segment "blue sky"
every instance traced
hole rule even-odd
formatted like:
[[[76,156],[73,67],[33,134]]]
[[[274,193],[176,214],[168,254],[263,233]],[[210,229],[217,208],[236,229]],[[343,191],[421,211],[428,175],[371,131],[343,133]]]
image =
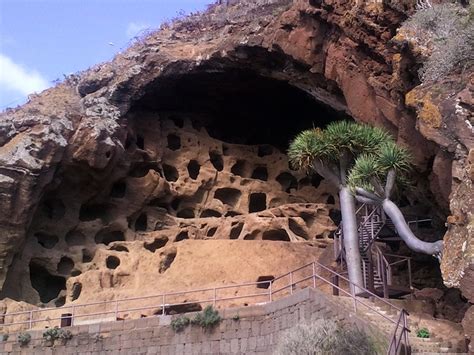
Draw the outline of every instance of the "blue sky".
[[[61,79],[65,75],[85,69],[97,63],[110,60],[118,52],[124,49],[133,37],[143,30],[157,28],[162,22],[174,17],[181,11],[190,12],[203,9],[213,0],[0,0],[0,111],[8,107],[14,107],[25,102],[29,93],[36,92],[53,85],[52,80]]]

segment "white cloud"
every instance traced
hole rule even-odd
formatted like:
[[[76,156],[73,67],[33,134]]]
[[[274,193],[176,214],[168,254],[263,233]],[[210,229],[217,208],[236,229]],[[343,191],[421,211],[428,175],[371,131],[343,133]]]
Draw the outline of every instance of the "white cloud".
[[[8,57],[0,53],[0,85],[4,86],[5,88],[23,95],[27,95],[35,92],[39,92],[49,87],[50,86],[47,80],[38,72],[27,68],[21,65],[16,63]]]
[[[149,24],[133,22],[132,22],[127,25],[126,34],[127,38],[131,38],[136,36],[141,32],[145,30],[150,29],[151,27]]]

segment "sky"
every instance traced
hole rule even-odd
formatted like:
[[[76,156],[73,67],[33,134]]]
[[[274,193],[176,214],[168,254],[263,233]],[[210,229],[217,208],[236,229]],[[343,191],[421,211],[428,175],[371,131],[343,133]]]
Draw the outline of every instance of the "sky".
[[[213,0],[0,0],[0,112],[8,107],[15,107],[25,102],[29,94],[41,91],[53,85],[55,80],[62,79],[67,75],[86,69],[92,65],[112,59],[114,55],[128,46],[134,37],[150,29],[158,28],[161,23],[174,17],[183,11],[187,13],[203,9]]]

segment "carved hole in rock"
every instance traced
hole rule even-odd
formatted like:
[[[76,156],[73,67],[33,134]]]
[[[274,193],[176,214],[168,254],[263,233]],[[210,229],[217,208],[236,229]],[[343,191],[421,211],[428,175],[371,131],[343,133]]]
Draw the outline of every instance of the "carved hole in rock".
[[[107,206],[104,204],[85,204],[80,207],[79,217],[80,221],[92,221],[97,219],[101,219],[105,217],[106,211]]]
[[[303,227],[296,222],[293,218],[290,218],[289,221],[289,229],[295,234],[305,239],[309,239],[307,232],[303,229]]]
[[[86,240],[86,238],[84,234],[79,231],[74,230],[69,232],[68,232],[65,238],[66,242],[68,246],[77,246],[84,245]]]
[[[224,156],[228,156],[229,154],[229,146],[224,144],[222,147],[222,151]]]
[[[159,249],[163,247],[167,244],[168,240],[168,238],[166,237],[160,237],[162,238],[157,238],[152,242],[145,242],[144,244],[144,248],[154,253],[157,249]]]
[[[188,168],[188,173],[191,179],[196,180],[199,175],[200,170],[200,166],[198,162],[196,160],[192,160],[188,163],[187,170]]]
[[[116,269],[120,264],[120,260],[118,257],[111,255],[106,258],[106,267],[109,269]]]
[[[176,235],[175,242],[178,242],[184,240],[189,239],[188,232],[189,231],[181,231],[177,236]]]
[[[71,301],[74,301],[78,299],[79,298],[82,291],[82,284],[79,282],[74,282],[73,287],[72,285],[71,296]]]
[[[112,189],[111,187],[110,197],[115,198],[121,198],[125,197],[126,189],[127,186],[125,181],[118,181],[113,184]]]
[[[216,190],[213,197],[232,207],[236,207],[235,206],[238,202],[242,194],[240,190],[232,188],[221,188]]]
[[[223,215],[219,212],[211,209],[207,209],[203,211],[200,216],[202,218],[216,217],[220,217]]]
[[[148,222],[147,219],[147,214],[145,213],[141,213],[135,222],[135,231],[146,231],[147,229]]]
[[[156,172],[161,176],[161,172],[160,171],[161,169],[159,164],[154,162],[138,162],[131,165],[128,175],[130,177],[136,178],[140,178],[144,177],[152,170]]]
[[[331,195],[329,196],[328,197],[326,201],[327,204],[335,204],[335,200],[333,196]]]
[[[291,174],[288,172],[282,172],[276,177],[276,181],[280,184],[283,190],[284,191],[288,193],[290,192],[290,190],[298,187],[298,183],[296,178]]]
[[[180,117],[175,115],[172,115],[168,118],[179,128],[183,128],[184,126],[184,119]]]
[[[230,235],[230,239],[238,239],[244,226],[244,223],[239,223],[239,224],[231,229]]]
[[[219,152],[214,151],[210,151],[209,154],[210,160],[212,164],[217,171],[222,171],[224,167],[224,163],[222,157]]]
[[[339,225],[342,220],[341,212],[340,211],[335,209],[331,209],[329,213],[329,216],[336,226]]]
[[[164,256],[160,263],[159,269],[159,273],[162,273],[166,271],[171,265],[175,259],[177,254],[177,252],[175,251],[171,251],[164,255]]]
[[[138,148],[143,150],[145,145],[144,137],[141,135],[137,135],[136,142],[136,144]]]
[[[177,215],[178,218],[182,218],[186,219],[186,218],[190,219],[191,218],[195,218],[194,212],[193,209],[189,208],[185,208],[187,209],[183,209],[178,212]]]
[[[163,172],[166,180],[171,182],[175,182],[178,180],[179,176],[178,170],[174,167],[170,165],[164,164],[163,165]]]
[[[243,160],[239,160],[232,166],[231,171],[232,174],[246,178],[248,178],[250,175],[249,168],[247,162]]]
[[[69,275],[74,267],[74,263],[73,260],[67,257],[62,257],[57,265],[57,270],[59,274],[65,275]]]
[[[266,194],[264,193],[252,193],[251,195],[250,193],[249,204],[249,213],[252,213],[262,211],[266,209]]]
[[[315,218],[313,214],[306,212],[302,212],[301,211],[300,216],[305,222],[308,228],[312,227],[313,224],[315,220]]]
[[[43,204],[43,209],[47,217],[52,220],[56,220],[60,219],[65,216],[66,209],[64,204],[61,200],[57,199],[48,199],[50,200],[46,200]]]
[[[206,236],[209,237],[213,237],[215,234],[218,228],[217,227],[213,227],[211,228],[207,231],[207,232]]]
[[[251,176],[252,179],[258,179],[263,181],[267,181],[268,179],[268,172],[266,167],[259,167],[255,168]]]
[[[241,213],[234,211],[228,211],[225,215],[225,217],[232,217],[236,216],[241,215]]]
[[[74,277],[81,275],[83,273],[79,270],[76,269],[71,271],[71,276]]]
[[[268,276],[260,276],[257,278],[257,282],[259,283],[257,286],[257,288],[263,289],[267,289],[271,286],[270,285],[275,278],[274,276],[270,275]]]
[[[260,157],[263,157],[274,154],[273,153],[273,147],[270,145],[259,145],[258,147],[258,151],[257,155]]]
[[[95,237],[95,241],[97,244],[102,243],[106,245],[107,245],[112,242],[119,241],[125,241],[125,237],[123,232],[121,231],[117,231],[103,230],[98,233]]]
[[[181,138],[178,136],[174,134],[170,134],[167,136],[168,148],[171,150],[175,151],[180,149],[181,147]]]
[[[323,179],[319,174],[313,174],[310,176],[308,176],[302,179],[298,182],[298,188],[301,188],[305,186],[313,186],[314,188],[318,188]]]
[[[42,232],[38,232],[33,235],[37,238],[38,243],[43,247],[47,249],[51,249],[58,243],[59,239],[57,236],[49,234]]]
[[[54,302],[55,307],[60,307],[64,306],[66,301],[66,297],[64,296],[60,296],[62,297],[58,297]]]
[[[181,199],[180,198],[176,198],[171,201],[170,205],[174,210],[178,210],[179,206],[181,202]]]
[[[283,229],[277,229],[273,230],[269,230],[264,232],[263,231],[262,240],[281,241],[290,241],[290,238],[287,232]]]
[[[94,257],[94,253],[86,249],[83,249],[82,252],[82,262],[84,263],[88,263],[92,261]]]
[[[38,292],[40,299],[42,303],[47,303],[54,299],[58,296],[61,291],[66,289],[66,281],[64,277],[52,275],[49,272],[45,267],[41,265],[41,261],[39,261],[32,259],[29,264],[30,275],[30,279],[32,287]]]
[[[119,252],[129,252],[129,249],[123,245],[119,244],[115,244],[113,245],[108,249],[111,250]]]

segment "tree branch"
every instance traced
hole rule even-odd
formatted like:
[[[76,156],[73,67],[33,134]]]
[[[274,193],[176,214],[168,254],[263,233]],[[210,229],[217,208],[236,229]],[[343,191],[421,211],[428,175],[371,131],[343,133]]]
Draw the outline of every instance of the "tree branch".
[[[378,203],[381,204],[383,200],[378,196],[377,195],[362,188],[358,187],[356,187],[356,193],[366,198],[373,200]]]
[[[387,180],[385,186],[385,198],[390,198],[391,194],[395,184],[396,178],[396,172],[394,169],[390,169],[387,174]]]
[[[341,182],[337,175],[334,173],[330,167],[325,165],[319,160],[315,160],[313,163],[313,169],[320,175],[326,179],[330,181],[337,187],[341,186]]]
[[[372,199],[370,199],[366,197],[358,195],[355,196],[355,197],[358,202],[365,204],[378,204],[378,202]]]

